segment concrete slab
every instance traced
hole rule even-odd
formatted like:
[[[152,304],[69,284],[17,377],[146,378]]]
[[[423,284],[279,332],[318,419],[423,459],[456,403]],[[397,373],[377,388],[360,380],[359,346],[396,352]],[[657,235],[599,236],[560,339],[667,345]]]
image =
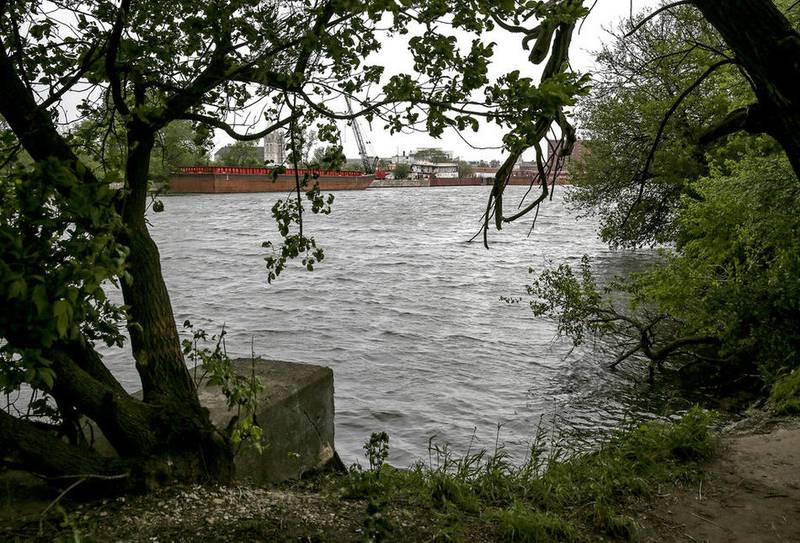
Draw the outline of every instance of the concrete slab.
[[[249,446],[240,447],[235,457],[236,478],[259,484],[272,484],[302,477],[306,473],[331,466],[343,467],[334,447],[334,394],[333,373],[330,368],[308,364],[248,358],[233,360],[234,369],[238,375],[250,376],[252,371],[264,387],[259,396],[255,421],[263,429],[264,445],[262,453]],[[201,404],[209,410],[211,420],[219,429],[226,429],[236,414],[235,410],[229,412],[226,399],[219,386],[210,386],[202,379],[198,386],[198,396]],[[95,450],[107,456],[113,456],[117,453],[93,422],[84,419],[84,432]],[[133,394],[141,399],[141,391]]]
[[[322,468],[338,460],[334,446],[334,396],[333,373],[330,368],[315,365],[257,359],[237,359],[232,362],[237,374],[249,376],[252,371],[264,386],[255,419],[264,432],[265,446],[261,455],[251,447],[241,447],[235,458],[237,479],[259,483],[275,483],[299,477],[310,471]],[[212,422],[219,428],[226,428],[236,413],[227,410],[227,401],[219,387],[201,384],[197,389],[201,404],[209,409]]]

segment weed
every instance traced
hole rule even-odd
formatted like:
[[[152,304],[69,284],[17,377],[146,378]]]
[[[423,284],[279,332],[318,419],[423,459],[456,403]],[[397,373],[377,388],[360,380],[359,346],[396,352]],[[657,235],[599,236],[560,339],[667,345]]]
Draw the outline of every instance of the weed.
[[[370,438],[363,446],[364,450],[369,462],[369,469],[372,471],[379,471],[388,456],[389,450],[389,436],[384,432],[372,433]]]
[[[226,350],[225,338],[227,334],[224,326],[219,334],[211,336],[211,341],[214,345],[213,349],[202,346],[208,339],[208,335],[203,329],[195,329],[188,319],[182,326],[193,335],[191,339],[185,338],[181,341],[183,353],[194,367],[193,376],[196,386],[205,381],[208,385],[219,386],[227,401],[229,411],[236,412],[227,430],[236,454],[242,445],[250,446],[260,454],[264,451],[263,431],[256,419],[256,413],[258,409],[258,396],[263,390],[263,385],[255,374],[255,353],[251,351],[251,375],[247,376],[237,374]]]
[[[511,507],[499,511],[495,515],[499,524],[502,537],[509,542],[529,543],[572,542],[578,540],[578,532],[572,525],[558,516],[551,513],[532,510],[516,501]]]
[[[435,524],[437,540],[459,540],[471,529],[489,530],[498,537],[510,541],[575,541],[590,533],[601,534],[614,540],[633,540],[636,536],[633,520],[620,513],[637,501],[651,496],[659,484],[691,479],[699,473],[701,463],[711,456],[713,445],[709,429],[712,415],[695,407],[676,422],[653,421],[618,434],[594,451],[574,454],[561,439],[546,440],[546,432],[537,431],[527,462],[516,465],[502,446],[496,445],[492,454],[484,450],[459,456],[452,453],[447,446],[430,443],[428,464],[419,463],[406,470],[395,469],[383,462],[388,454],[388,439],[377,433],[364,445],[371,469],[365,470],[355,465],[345,477],[336,481],[345,497],[368,498],[371,508],[365,526],[369,533],[380,533],[381,524],[395,505],[429,511]]]
[[[369,500],[367,506],[367,516],[364,522],[364,526],[367,540],[370,543],[380,543],[387,540],[393,530],[393,526],[386,514],[387,502],[383,499],[378,498]]]
[[[777,380],[773,386],[770,396],[770,401],[773,411],[780,415],[800,414],[800,369],[795,369],[794,371]]]

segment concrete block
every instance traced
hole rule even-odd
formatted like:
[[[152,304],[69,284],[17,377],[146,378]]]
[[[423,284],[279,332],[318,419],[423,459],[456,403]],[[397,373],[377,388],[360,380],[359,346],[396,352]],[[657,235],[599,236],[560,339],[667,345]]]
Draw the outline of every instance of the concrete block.
[[[256,422],[263,429],[265,441],[264,451],[260,454],[251,447],[242,447],[235,458],[237,479],[260,483],[275,483],[299,477],[308,472],[338,462],[334,446],[334,398],[333,373],[330,368],[307,364],[257,359],[235,359],[233,363],[237,374],[250,376],[252,370],[265,387],[259,398]],[[198,393],[201,404],[209,409],[212,422],[219,428],[226,428],[236,413],[228,411],[227,401],[219,388],[200,383]]]
[[[250,376],[253,371],[263,385],[255,418],[256,422],[263,430],[265,445],[260,455],[253,447],[241,446],[235,457],[236,478],[259,484],[277,483],[301,477],[305,473],[330,466],[343,467],[334,447],[334,396],[333,373],[330,368],[308,364],[247,358],[232,360],[236,374]],[[211,386],[202,380],[198,385],[198,396],[201,404],[209,410],[211,421],[220,429],[226,429],[237,412],[228,410],[227,401],[219,386]],[[116,452],[93,421],[83,419],[84,432],[95,450],[106,456],[115,456]],[[141,391],[132,395],[141,399]]]

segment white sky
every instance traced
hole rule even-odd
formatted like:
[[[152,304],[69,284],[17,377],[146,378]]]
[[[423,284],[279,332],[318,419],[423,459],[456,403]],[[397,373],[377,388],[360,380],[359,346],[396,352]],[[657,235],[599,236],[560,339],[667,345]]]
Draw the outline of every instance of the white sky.
[[[383,121],[378,119],[369,125],[361,119],[360,125],[369,145],[369,154],[386,157],[409,152],[421,147],[440,147],[465,160],[488,160],[501,158],[501,149],[482,150],[471,149],[453,130],[447,130],[439,140],[420,133],[391,135],[383,129]],[[608,41],[609,35],[603,30],[616,25],[618,21],[629,16],[630,5],[629,0],[598,0],[597,5],[584,23],[580,32],[574,35],[571,50],[571,62],[574,69],[584,72],[590,72],[593,65],[591,51],[596,51],[604,41]],[[497,42],[489,75],[490,79],[514,70],[519,70],[525,75],[538,75],[540,67],[531,65],[527,58],[528,52],[521,48],[521,35],[496,31],[497,36],[493,41]],[[387,66],[386,76],[403,71],[411,73],[411,64],[403,42],[385,42],[378,61],[367,60]],[[483,126],[476,134],[470,130],[462,134],[476,147],[500,147],[503,133],[497,126]],[[358,152],[352,129],[340,123],[345,154],[349,158],[358,158]],[[634,12],[660,4],[660,0],[633,0]],[[216,134],[214,147],[218,148],[232,141],[225,134]],[[464,35],[463,45],[468,45],[471,39]]]

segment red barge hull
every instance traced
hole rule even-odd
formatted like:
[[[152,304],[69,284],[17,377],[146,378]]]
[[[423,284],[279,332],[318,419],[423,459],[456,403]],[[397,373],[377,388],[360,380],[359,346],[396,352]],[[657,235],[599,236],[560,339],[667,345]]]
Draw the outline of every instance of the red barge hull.
[[[269,192],[287,192],[296,189],[295,170],[284,170],[273,180],[271,168],[248,168],[204,166],[202,167],[183,167],[176,173],[171,176],[167,192],[172,194],[191,193],[246,193]],[[301,181],[307,173],[309,177],[309,188],[317,181],[321,191],[363,190],[369,187],[374,179],[374,175],[366,175],[359,172],[315,170],[297,170]]]

